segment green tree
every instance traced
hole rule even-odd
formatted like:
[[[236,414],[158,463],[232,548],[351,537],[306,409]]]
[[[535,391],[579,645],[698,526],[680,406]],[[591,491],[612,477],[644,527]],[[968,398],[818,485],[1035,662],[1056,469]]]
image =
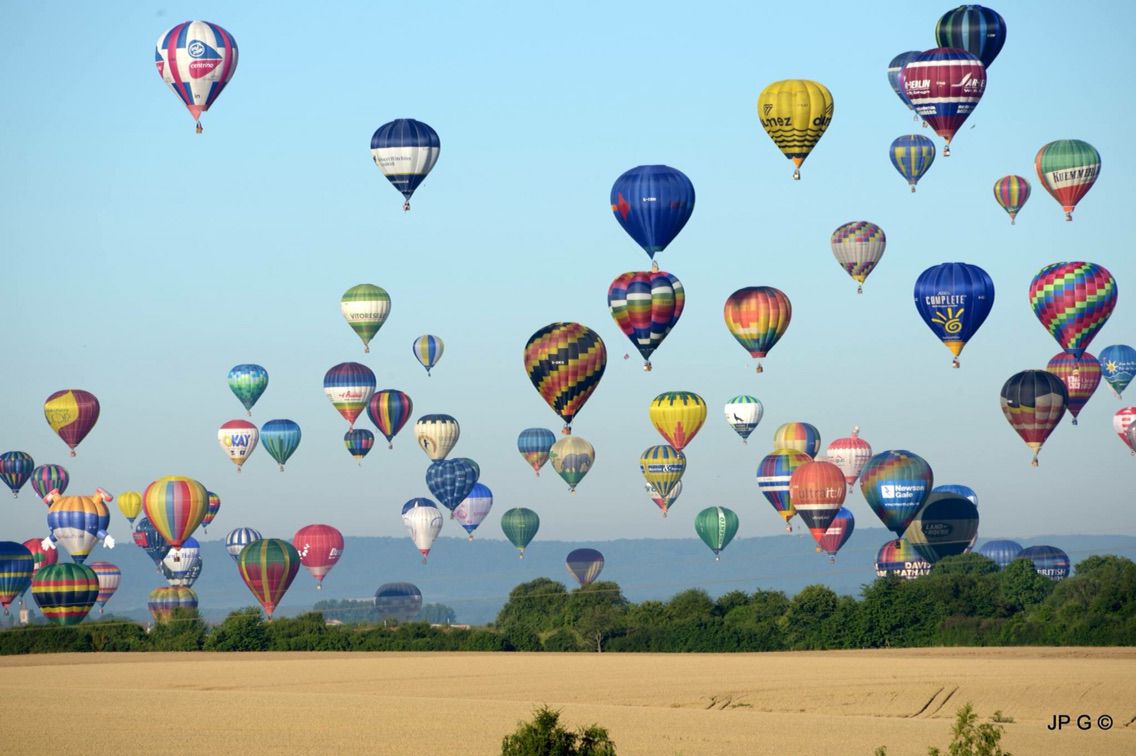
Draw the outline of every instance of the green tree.
[[[179,608],[174,610],[169,619],[155,624],[149,635],[149,643],[152,650],[159,651],[197,651],[202,649],[206,641],[207,628],[195,609]]]
[[[978,715],[974,712],[972,704],[968,702],[964,706],[957,710],[955,723],[952,730],[952,741],[947,751],[948,756],[1012,756],[1009,752],[1003,751],[1000,744],[1004,729],[1000,724],[978,722]],[[942,752],[936,747],[931,747],[928,752],[930,756],[942,756]]]
[[[249,607],[231,613],[208,637],[205,644],[205,651],[263,651],[269,649],[270,639],[259,608]]]
[[[561,626],[564,608],[568,595],[563,584],[547,578],[538,578],[517,586],[510,592],[509,597],[497,616],[496,625],[512,648],[523,651],[541,650],[540,633],[551,631]]]
[[[627,607],[629,603],[616,583],[609,581],[599,581],[570,592],[564,608],[564,618],[566,623],[570,624],[585,641],[598,652],[602,652],[604,644],[608,639],[626,630]]]
[[[930,574],[949,574],[980,575],[997,573],[999,569],[996,562],[978,553],[972,552],[958,555],[945,557],[934,564]]]
[[[828,648],[831,639],[827,635],[828,621],[837,610],[838,595],[825,585],[810,585],[801,590],[790,602],[789,606],[781,621],[782,627],[790,649],[819,649]]]
[[[1003,614],[1009,616],[1041,603],[1053,591],[1054,581],[1039,574],[1034,567],[1032,561],[1027,558],[1020,558],[1013,561],[1000,571],[998,578],[1000,600]]]
[[[708,618],[716,613],[716,604],[703,589],[690,589],[674,595],[667,604],[667,615],[672,621],[697,620]]]
[[[560,722],[560,712],[544,705],[534,711],[533,719],[528,722],[519,722],[517,728],[502,740],[501,756],[616,756],[615,746],[606,729],[594,724],[573,732],[567,730]]]
[[[419,614],[419,619],[432,624],[451,625],[456,623],[456,612],[450,607],[446,605],[438,603],[433,603],[424,605]]]

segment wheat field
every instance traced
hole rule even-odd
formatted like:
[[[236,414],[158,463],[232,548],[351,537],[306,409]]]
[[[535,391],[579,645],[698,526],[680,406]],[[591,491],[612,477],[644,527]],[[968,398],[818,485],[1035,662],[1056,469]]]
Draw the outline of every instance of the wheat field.
[[[1136,754],[1136,649],[1014,649],[937,649],[747,654],[625,654],[394,653],[120,654],[49,655],[0,658],[5,753],[149,753],[171,749],[187,753],[493,754],[506,734],[540,702],[562,709],[562,720],[571,727],[596,722],[608,728],[621,754],[871,754],[885,744],[889,755],[926,754],[929,744],[946,749],[956,708],[969,700],[984,719],[998,710],[1011,719],[1002,745],[1015,754]],[[1092,730],[1081,731],[1072,723],[1059,732],[1046,729],[1054,714],[1092,715]],[[1101,715],[1111,715],[1115,726],[1103,732],[1096,722]],[[66,722],[56,728],[47,718],[58,716]]]

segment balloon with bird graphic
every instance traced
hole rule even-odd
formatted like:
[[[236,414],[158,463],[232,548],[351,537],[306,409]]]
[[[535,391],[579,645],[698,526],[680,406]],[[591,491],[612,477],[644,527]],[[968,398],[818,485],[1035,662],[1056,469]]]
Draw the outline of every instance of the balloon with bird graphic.
[[[506,537],[519,551],[519,558],[523,560],[525,551],[535,536],[539,528],[540,518],[536,512],[527,508],[522,507],[510,509],[503,513],[501,520],[501,528]]]
[[[857,292],[862,294],[863,285],[884,254],[887,242],[885,232],[877,225],[867,221],[853,221],[839,226],[831,235],[831,249],[838,263],[852,279],[859,284]]]
[[[681,282],[673,274],[656,270],[643,272],[628,272],[617,277],[610,286],[608,292],[608,304],[611,315],[622,332],[627,336],[643,358],[645,372],[652,369],[651,356],[677,324],[685,305],[685,294]]]
[[[1117,303],[1117,284],[1110,272],[1102,266],[1087,262],[1061,262],[1047,265],[1032,280],[1029,290],[1029,301],[1036,317],[1066,353],[1080,358],[1097,333],[1107,322]]]
[[[914,300],[917,311],[926,324],[951,352],[953,356],[952,366],[958,369],[961,352],[985,321],[994,304],[995,290],[992,279],[981,267],[965,263],[956,262],[937,265],[927,269],[917,279],[914,289]]]
[[[792,178],[799,181],[801,167],[829,126],[833,117],[834,103],[831,93],[823,84],[812,80],[790,79],[775,82],[766,86],[758,96],[757,113],[762,126],[777,147],[796,166]]]
[[[548,462],[550,449],[556,440],[556,435],[550,430],[543,428],[526,428],[519,434],[517,442],[518,450],[522,457],[532,468],[537,476],[544,464]]]
[[[1030,185],[1026,179],[1017,175],[1008,175],[999,179],[994,183],[993,190],[996,201],[1008,214],[1013,226],[1016,222],[1016,217],[1030,196]]]
[[[454,417],[444,414],[431,414],[421,416],[416,422],[414,429],[417,442],[420,447],[432,461],[443,460],[450,453],[460,437],[460,426]]]
[[[679,170],[665,165],[641,165],[624,172],[615,180],[610,193],[610,206],[616,220],[628,235],[639,244],[652,260],[670,244],[684,227],[691,216],[695,202],[695,191],[690,179]]]
[[[1035,168],[1041,184],[1060,205],[1065,213],[1065,221],[1073,221],[1072,214],[1079,203],[1093,186],[1099,175],[1101,164],[1100,154],[1093,146],[1081,140],[1073,139],[1056,141],[1044,145],[1035,156]]]
[[[246,409],[247,414],[251,417],[251,410],[268,386],[269,376],[265,368],[257,364],[238,364],[229,370],[227,378],[229,388]]]
[[[726,421],[742,440],[743,444],[747,443],[748,438],[760,422],[764,413],[764,406],[756,397],[746,394],[734,396],[726,402],[723,410]]]
[[[391,299],[386,290],[379,286],[364,283],[351,287],[342,295],[340,307],[342,316],[363,343],[365,353],[370,353],[369,344],[388,318],[391,307]]]
[[[986,70],[980,59],[965,50],[940,46],[922,53],[905,64],[898,75],[905,96],[911,103],[915,112],[946,142],[943,153],[948,158],[952,140],[982,98],[986,84]]]
[[[1061,352],[1050,359],[1046,369],[1058,377],[1066,387],[1068,400],[1067,407],[1074,425],[1078,424],[1077,417],[1085,405],[1095,392],[1101,380],[1101,364],[1096,357],[1086,352],[1079,358],[1065,352]]]
[[[408,118],[399,118],[384,124],[377,129],[372,136],[370,147],[374,163],[395,188],[404,196],[403,211],[409,211],[411,197],[437,163],[440,152],[440,139],[436,131],[426,123]]]
[[[412,351],[416,359],[426,370],[428,377],[432,368],[436,365],[441,358],[444,351],[444,343],[440,337],[429,335],[422,335],[415,339],[412,346]]]
[[[393,389],[385,389],[376,392],[372,395],[367,406],[368,415],[376,427],[388,441],[388,448],[393,448],[393,439],[407,423],[413,411],[413,403],[409,395],[402,391]]]
[[[758,286],[739,289],[729,296],[724,307],[724,320],[729,331],[743,348],[755,359],[763,359],[786,332],[791,319],[792,309],[789,298],[781,291],[773,287]],[[760,361],[755,372],[764,372]]]
[[[703,425],[708,412],[706,402],[697,394],[687,391],[672,391],[660,394],[651,402],[648,413],[651,423],[664,439],[678,451],[682,451],[693,439]]]
[[[908,181],[911,192],[915,193],[917,183],[930,168],[934,162],[936,151],[933,141],[927,137],[916,134],[899,136],[892,142],[889,148],[889,157],[893,166],[902,177]]]
[[[239,572],[249,590],[263,607],[270,618],[295,578],[301,563],[297,550],[285,540],[272,538],[255,541],[245,546],[238,555],[237,561]]]
[[[524,349],[524,366],[531,383],[548,405],[565,423],[564,433],[570,433],[573,421],[597,387],[606,367],[607,355],[604,342],[596,332],[578,323],[568,322],[556,322],[543,327],[530,337]]]
[[[193,20],[181,22],[160,35],[156,43],[155,60],[158,74],[180,100],[194,119],[197,133],[202,133],[201,116],[211,107],[235,74],[239,56],[236,41],[230,33],[215,23],[201,20]]]
[[[46,399],[44,406],[45,418],[52,429],[70,448],[70,456],[76,456],[76,448],[90,432],[99,418],[100,406],[96,397],[89,392],[77,389],[68,389],[55,392]]]
[[[721,552],[733,539],[739,529],[739,519],[735,512],[725,507],[717,506],[704,509],[695,516],[695,531],[706,545],[711,549],[715,556],[715,561],[719,561]]]
[[[1038,466],[1038,455],[1044,443],[1063,417],[1068,405],[1068,394],[1064,383],[1052,373],[1045,370],[1025,370],[1010,377],[1001,389],[1001,408],[1008,422],[1033,452],[1031,466]]]
[[[348,422],[352,429],[356,419],[368,408],[368,403],[376,388],[375,374],[366,366],[359,363],[348,362],[335,365],[325,373],[323,385],[325,393],[335,408]]]

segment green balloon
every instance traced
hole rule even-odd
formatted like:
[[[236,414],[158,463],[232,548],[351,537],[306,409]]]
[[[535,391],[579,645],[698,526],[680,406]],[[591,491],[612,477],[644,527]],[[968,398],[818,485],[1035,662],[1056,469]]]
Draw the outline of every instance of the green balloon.
[[[732,510],[722,507],[710,507],[699,512],[695,518],[695,530],[699,536],[714,553],[717,561],[720,552],[729,544],[736,534],[739,526],[739,520],[737,516]]]
[[[523,559],[525,549],[535,536],[539,528],[539,517],[536,512],[526,508],[515,508],[507,510],[502,516],[501,527],[508,540],[520,551],[520,558]]]
[[[359,284],[347,290],[341,298],[341,312],[354,332],[358,335],[365,347],[364,351],[369,353],[369,343],[389,316],[391,301],[389,294],[383,288],[370,284]]]

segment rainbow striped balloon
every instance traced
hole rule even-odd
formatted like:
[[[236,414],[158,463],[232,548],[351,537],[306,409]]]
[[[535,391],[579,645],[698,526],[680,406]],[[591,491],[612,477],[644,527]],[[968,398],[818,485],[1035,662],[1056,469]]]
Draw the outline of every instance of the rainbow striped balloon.
[[[393,439],[405,425],[411,417],[413,410],[413,403],[408,394],[399,390],[385,389],[375,393],[370,399],[367,410],[369,418],[388,441],[388,448],[393,448]]]
[[[215,493],[207,490],[207,502],[206,511],[201,524],[203,529],[213,522],[218,513],[221,506],[221,498]]]
[[[95,572],[99,583],[99,591],[96,601],[100,607],[100,614],[102,614],[106,604],[112,597],[119,587],[121,576],[121,569],[112,563],[103,561],[89,563],[90,569]]]
[[[61,494],[65,493],[70,479],[67,470],[58,464],[45,464],[34,468],[31,475],[30,484],[37,495],[42,499],[46,498],[49,493],[54,490]]]
[[[82,621],[94,605],[99,595],[99,582],[97,574],[88,566],[76,563],[61,563],[41,568],[32,579],[32,595],[45,618],[60,625],[74,625]]]
[[[738,342],[755,359],[764,358],[786,331],[791,320],[792,310],[789,298],[781,291],[773,287],[759,286],[739,289],[729,296],[724,307],[724,318],[727,328]],[[761,373],[763,369],[759,362],[756,372]]]
[[[177,610],[196,610],[198,603],[197,595],[191,588],[179,586],[167,586],[154,589],[148,596],[148,608],[153,618],[156,622],[162,623],[170,621]]]
[[[352,362],[346,362],[334,366],[327,371],[324,378],[324,391],[335,408],[348,422],[350,428],[361,413],[365,410],[376,386],[376,379],[374,373],[367,366]]]
[[[7,616],[10,603],[27,589],[31,582],[35,567],[35,561],[31,552],[27,547],[20,543],[8,541],[0,541],[0,604]]]
[[[1062,351],[1052,358],[1047,365],[1047,371],[1058,377],[1065,385],[1068,394],[1066,408],[1073,417],[1072,424],[1077,425],[1077,416],[1099,386],[1102,377],[1100,361],[1086,351],[1080,359]]]
[[[995,198],[998,203],[1008,214],[1011,220],[1011,224],[1014,225],[1016,216],[1029,198],[1031,189],[1027,179],[1017,175],[1007,175],[997,180],[994,184],[993,189]]]
[[[1034,277],[1029,290],[1030,304],[1037,318],[1066,352],[1075,357],[1081,357],[1098,331],[1104,326],[1115,307],[1117,299],[1117,284],[1109,271],[1102,266],[1087,262],[1062,262],[1048,265]]]
[[[778,450],[792,450],[806,454],[811,458],[815,458],[820,449],[821,443],[821,438],[818,428],[806,422],[789,422],[777,427],[773,437],[773,449]]]
[[[300,565],[300,556],[293,545],[281,539],[261,539],[248,544],[241,551],[237,560],[241,577],[270,617],[296,576]]]
[[[208,507],[208,492],[202,484],[191,478],[179,476],[167,476],[150,483],[143,493],[143,505],[146,516],[153,527],[171,548],[180,548],[202,522]]]
[[[629,338],[645,361],[644,370],[651,370],[650,357],[677,323],[685,306],[685,294],[681,282],[671,274],[663,271],[626,272],[616,278],[609,287],[608,302],[611,315],[622,332]]]

